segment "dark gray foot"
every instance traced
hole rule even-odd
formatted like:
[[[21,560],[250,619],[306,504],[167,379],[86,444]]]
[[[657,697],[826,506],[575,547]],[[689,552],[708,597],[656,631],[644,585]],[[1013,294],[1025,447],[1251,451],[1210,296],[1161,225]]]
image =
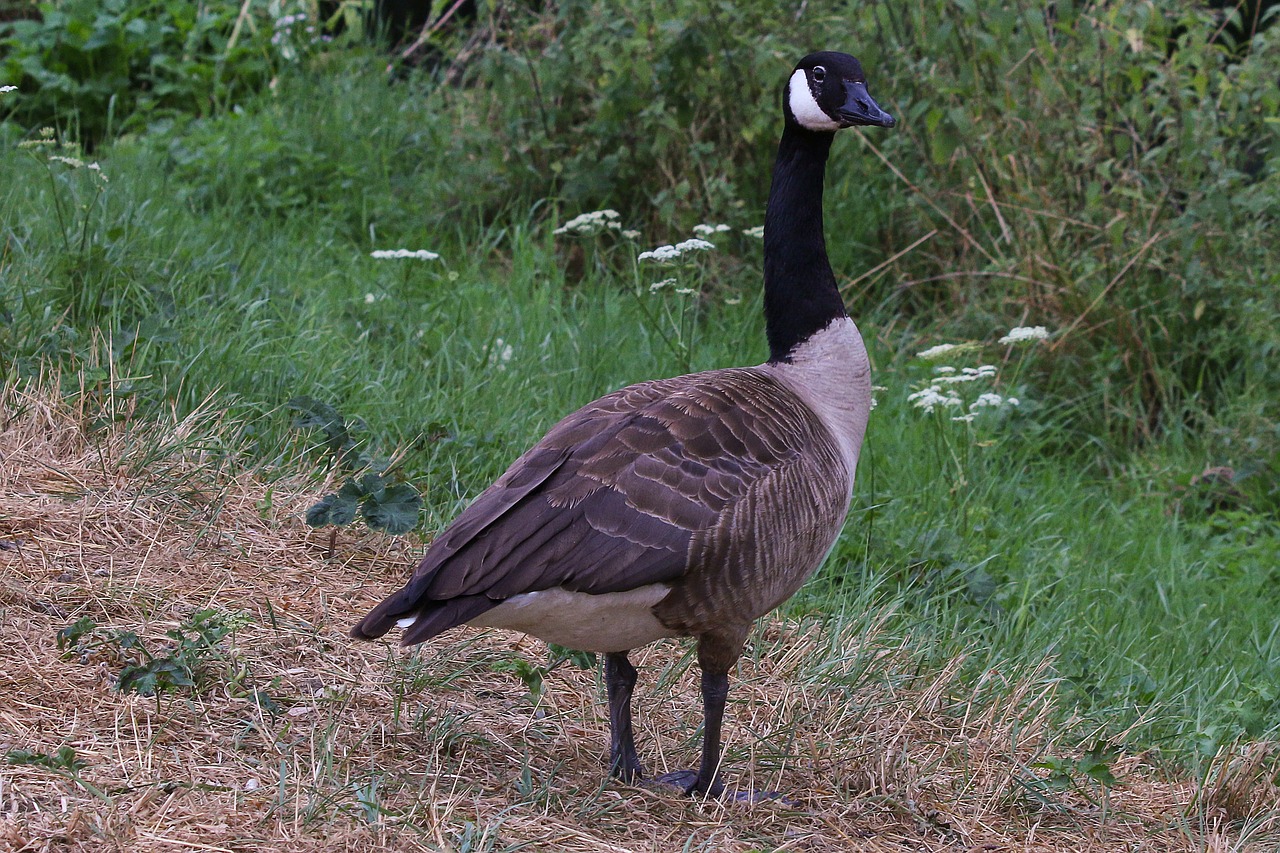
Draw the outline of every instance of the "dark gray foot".
[[[723,801],[750,804],[773,802],[789,807],[798,807],[799,803],[775,791],[736,791],[726,794],[724,785],[718,781],[709,796]],[[653,784],[674,787],[686,795],[697,796],[706,794],[698,790],[698,774],[690,769],[664,774],[652,780]]]
[[[717,778],[708,786],[700,785],[699,773],[692,770],[682,770],[664,774],[655,778],[653,783],[676,788],[685,794],[693,796],[698,795],[716,798],[720,797],[724,790],[724,786]]]

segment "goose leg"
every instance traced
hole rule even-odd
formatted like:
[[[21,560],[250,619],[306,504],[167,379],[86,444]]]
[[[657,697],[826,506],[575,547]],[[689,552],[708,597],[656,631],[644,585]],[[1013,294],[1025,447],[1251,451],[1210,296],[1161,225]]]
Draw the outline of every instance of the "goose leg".
[[[703,739],[699,771],[678,771],[662,775],[657,781],[679,787],[689,794],[700,794],[710,797],[719,797],[725,788],[718,775],[721,752],[722,726],[728,691],[728,672],[741,653],[746,634],[746,629],[728,635],[704,635],[699,639],[698,652],[700,667],[702,671],[701,686],[704,710]]]
[[[638,671],[630,664],[626,652],[606,654],[605,658],[604,677],[608,697],[611,734],[610,741],[610,770],[612,774],[626,782],[638,781],[643,775],[634,740],[630,703]]]

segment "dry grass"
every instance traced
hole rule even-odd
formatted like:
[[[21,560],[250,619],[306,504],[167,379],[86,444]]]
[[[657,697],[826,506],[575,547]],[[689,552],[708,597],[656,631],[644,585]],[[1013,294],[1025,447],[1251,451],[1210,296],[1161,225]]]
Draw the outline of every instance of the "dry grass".
[[[607,721],[597,675],[565,665],[552,670],[537,703],[503,663],[547,660],[538,642],[499,632],[458,631],[413,655],[346,639],[347,625],[402,577],[414,558],[411,543],[343,534],[336,559],[325,560],[326,539],[298,521],[317,490],[298,479],[267,478],[220,463],[224,430],[213,408],[162,428],[128,429],[113,400],[66,404],[40,384],[0,390],[0,751],[52,754],[69,745],[86,765],[76,773],[0,760],[0,848],[12,850],[480,850],[615,851],[652,850],[1269,850],[1280,844],[1274,750],[1262,743],[1222,756],[1204,782],[1168,777],[1139,756],[1122,756],[1112,767],[1123,783],[1107,795],[1049,791],[1027,767],[1045,754],[1070,757],[1047,722],[1053,681],[1044,674],[962,676],[963,662],[922,669],[907,646],[876,630],[874,614],[855,624],[770,623],[758,632],[733,684],[725,774],[734,782],[788,793],[792,804],[724,805],[604,780]],[[109,648],[66,659],[55,645],[55,633],[85,615],[105,627],[131,630],[156,646],[195,611],[212,607],[241,617],[241,626],[207,658],[209,676],[198,688],[155,698],[120,693],[112,684],[120,665]],[[651,770],[668,770],[695,760],[699,704],[685,646],[669,642],[634,656],[643,673],[637,695],[640,748]],[[252,699],[257,689],[277,703],[273,716]]]

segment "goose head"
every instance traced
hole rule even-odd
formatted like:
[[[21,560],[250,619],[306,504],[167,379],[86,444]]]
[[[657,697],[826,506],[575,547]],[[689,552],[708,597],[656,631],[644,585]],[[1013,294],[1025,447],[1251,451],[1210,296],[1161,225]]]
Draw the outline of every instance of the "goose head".
[[[832,132],[855,125],[893,127],[896,120],[881,108],[867,91],[864,72],[859,61],[852,56],[840,52],[824,51],[810,54],[798,63],[786,86],[784,97],[784,109],[788,122],[813,132]]]

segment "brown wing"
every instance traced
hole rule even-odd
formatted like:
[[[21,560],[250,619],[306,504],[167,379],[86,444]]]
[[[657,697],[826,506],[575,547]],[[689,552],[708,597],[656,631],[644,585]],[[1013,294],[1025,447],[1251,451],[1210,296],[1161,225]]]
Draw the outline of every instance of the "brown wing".
[[[558,586],[589,593],[614,592],[659,582],[676,582],[692,570],[704,576],[709,569],[691,564],[716,555],[704,546],[709,531],[721,529],[728,510],[778,472],[794,469],[800,450],[826,434],[811,413],[779,417],[779,411],[796,410],[796,399],[769,375],[747,368],[716,371],[631,386],[597,400],[566,418],[518,460],[434,542],[407,585],[377,606],[352,632],[355,637],[380,637],[401,617],[418,614],[403,640],[409,645],[473,618],[513,595]]]

